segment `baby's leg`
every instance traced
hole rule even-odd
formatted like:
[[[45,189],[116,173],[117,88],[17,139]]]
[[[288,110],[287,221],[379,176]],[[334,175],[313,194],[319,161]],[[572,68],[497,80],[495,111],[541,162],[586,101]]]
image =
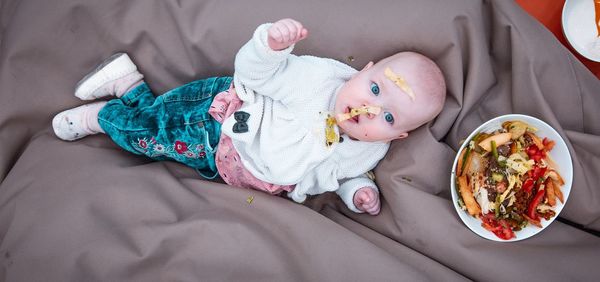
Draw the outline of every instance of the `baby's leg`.
[[[64,111],[56,115],[53,119],[52,123],[54,131],[57,137],[64,140],[69,141],[77,140],[86,136],[98,133],[104,133],[98,122],[98,114],[107,102],[102,101],[99,102],[88,104]]]
[[[210,78],[189,83],[174,89],[156,98],[145,83],[128,92],[119,99],[112,99],[102,109],[97,116],[100,125],[109,137],[120,147],[132,153],[149,157],[154,160],[170,160],[180,162],[212,175],[217,171],[214,162],[214,153],[220,137],[220,124],[207,113],[214,97],[213,92],[219,92],[229,87],[231,78]]]
[[[61,112],[54,117],[52,123],[55,134],[61,139],[68,141],[73,141],[89,135],[100,133],[106,133],[100,124],[99,119],[99,113],[109,103],[106,101],[101,101],[84,105]],[[108,122],[116,122],[117,119],[127,123],[129,118],[137,117],[141,110],[152,105],[155,101],[155,97],[147,85],[140,82],[140,84],[129,91],[120,99],[111,100],[110,107],[119,109],[119,115]],[[150,114],[156,114],[156,111],[150,110]]]
[[[91,100],[108,96],[115,96],[120,97],[127,92],[133,89],[142,83],[143,75],[139,73],[136,66],[131,60],[127,54],[123,53],[117,53],[108,58],[87,75],[76,85],[75,96],[83,100]]]

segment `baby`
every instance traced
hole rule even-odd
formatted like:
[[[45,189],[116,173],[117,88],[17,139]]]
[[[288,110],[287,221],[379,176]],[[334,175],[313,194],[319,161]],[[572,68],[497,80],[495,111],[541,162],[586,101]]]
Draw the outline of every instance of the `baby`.
[[[256,189],[275,194],[285,193],[296,202],[303,202],[307,196],[334,190],[353,212],[377,215],[381,209],[378,188],[366,174],[383,158],[389,147],[390,141],[407,137],[408,132],[433,119],[443,108],[446,90],[442,73],[433,61],[417,53],[403,52],[384,59],[376,64],[370,62],[360,72],[336,60],[308,56],[291,55],[294,44],[307,37],[308,32],[301,23],[291,19],[284,19],[272,24],[263,24],[257,28],[251,40],[240,49],[235,59],[234,77],[215,77],[192,82],[155,97],[143,80],[143,76],[127,55],[122,53],[113,55],[80,81],[74,95],[85,101],[105,97],[119,98],[85,105],[58,113],[53,120],[54,133],[61,139],[71,141],[96,133],[104,133],[125,150],[157,160],[174,160],[195,168],[205,177],[210,179],[219,175],[230,185]]]

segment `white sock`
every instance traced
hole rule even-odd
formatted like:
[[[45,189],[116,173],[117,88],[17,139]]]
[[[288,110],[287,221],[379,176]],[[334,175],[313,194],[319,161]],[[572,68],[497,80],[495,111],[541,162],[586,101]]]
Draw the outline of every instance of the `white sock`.
[[[85,129],[90,131],[94,133],[105,133],[104,131],[99,124],[98,119],[98,115],[99,111],[103,108],[106,103],[107,102],[98,102],[100,103],[90,104],[88,108],[84,113],[83,121],[83,125],[86,127]]]
[[[116,82],[115,83],[114,90],[116,97],[120,98],[121,97],[126,93],[132,90],[141,84],[142,84],[143,80],[143,75],[136,71],[122,78],[121,78]]]

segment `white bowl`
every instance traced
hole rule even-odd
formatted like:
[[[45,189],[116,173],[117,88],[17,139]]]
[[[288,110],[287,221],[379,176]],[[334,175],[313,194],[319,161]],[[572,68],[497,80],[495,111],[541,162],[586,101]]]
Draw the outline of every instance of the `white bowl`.
[[[600,42],[595,24],[595,17],[594,0],[567,0],[564,5],[562,13],[562,27],[564,35],[571,46],[581,55],[588,59],[596,62],[600,62]]]
[[[538,129],[536,135],[542,138],[546,137],[556,142],[549,154],[558,166],[558,171],[565,183],[561,188],[564,198],[564,203],[558,201],[554,209],[556,216],[547,221],[541,218],[542,228],[529,224],[521,230],[514,232],[516,237],[508,240],[504,240],[499,238],[494,234],[481,226],[482,221],[469,215],[466,211],[462,210],[457,203],[459,196],[456,185],[456,166],[460,155],[458,152],[454,161],[450,180],[452,200],[455,208],[459,216],[468,228],[482,237],[490,240],[504,242],[510,242],[522,240],[530,237],[540,232],[553,222],[558,216],[566,203],[569,196],[572,184],[573,174],[573,169],[571,157],[566,144],[558,132],[546,123],[536,118],[530,116],[518,114],[509,114],[494,118],[486,122],[473,131],[459,149],[460,153],[464,148],[475,135],[480,132],[490,132],[501,128],[501,124],[506,121],[513,121],[517,120],[522,121]]]

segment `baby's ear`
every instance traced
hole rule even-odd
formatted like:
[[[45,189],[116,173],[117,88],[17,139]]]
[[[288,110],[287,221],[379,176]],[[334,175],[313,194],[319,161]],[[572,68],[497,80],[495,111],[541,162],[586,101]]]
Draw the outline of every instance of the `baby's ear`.
[[[367,70],[373,66],[374,65],[373,61],[370,61],[368,64],[363,67],[364,68],[360,70],[363,71]]]
[[[402,139],[407,137],[408,135],[408,133],[406,132],[404,132],[400,134],[396,139]]]
[[[408,135],[408,133],[406,132],[404,132],[400,134],[396,137],[391,138],[387,140],[384,141],[386,142],[390,142],[394,140],[403,139],[407,137]]]

